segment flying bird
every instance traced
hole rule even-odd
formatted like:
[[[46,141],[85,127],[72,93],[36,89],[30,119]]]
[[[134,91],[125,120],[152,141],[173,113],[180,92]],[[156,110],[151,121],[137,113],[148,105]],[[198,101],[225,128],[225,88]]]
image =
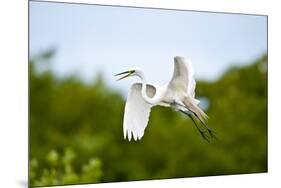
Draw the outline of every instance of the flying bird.
[[[185,60],[183,57],[177,56],[174,59],[174,70],[172,78],[169,83],[162,86],[147,83],[143,71],[137,68],[114,75],[117,76],[122,76],[118,80],[133,76],[139,77],[141,81],[140,83],[134,83],[131,87],[126,102],[123,121],[123,129],[124,139],[128,138],[129,142],[132,138],[135,140],[140,140],[143,136],[148,123],[151,108],[157,105],[169,107],[186,115],[191,118],[192,121],[203,138],[209,142],[211,138],[216,138],[215,132],[206,125],[207,115],[198,105],[200,101],[195,98],[195,89],[196,85],[193,68],[190,60]],[[196,124],[198,120],[202,124]]]

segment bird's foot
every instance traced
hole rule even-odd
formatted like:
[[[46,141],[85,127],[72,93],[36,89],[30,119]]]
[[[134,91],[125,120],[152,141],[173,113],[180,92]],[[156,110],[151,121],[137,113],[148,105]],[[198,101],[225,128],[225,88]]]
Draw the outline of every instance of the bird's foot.
[[[199,132],[203,139],[207,141],[209,144],[211,141],[212,140],[217,139],[217,134],[214,130],[210,129],[206,129],[204,130],[200,129]]]
[[[205,130],[199,130],[199,132],[203,139],[207,141],[209,144],[211,139],[211,138],[207,131]]]
[[[213,129],[207,128],[207,130],[209,134],[209,136],[213,139],[218,139],[217,134]]]

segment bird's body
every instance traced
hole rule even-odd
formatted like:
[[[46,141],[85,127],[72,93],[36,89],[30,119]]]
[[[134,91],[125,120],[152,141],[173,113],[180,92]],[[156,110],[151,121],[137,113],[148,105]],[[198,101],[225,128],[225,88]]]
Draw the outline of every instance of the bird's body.
[[[194,119],[193,115],[200,120],[200,121],[205,127],[211,136],[213,135],[211,129],[209,129],[205,123],[208,116],[199,108],[198,104],[200,101],[195,98],[195,81],[193,77],[194,75],[193,69],[190,61],[186,62],[184,58],[177,56],[174,59],[174,71],[173,76],[171,80],[168,84],[161,86],[151,84],[147,84],[145,77],[142,71],[138,69],[133,70],[124,72],[116,75],[116,76],[125,74],[127,74],[118,80],[131,76],[137,76],[141,79],[142,83],[134,83],[131,87],[126,103],[125,108],[123,123],[124,138],[128,137],[130,141],[132,137],[136,140],[140,140],[144,134],[144,131],[147,125],[151,108],[157,105],[168,107],[170,107],[187,115],[190,117],[203,137],[207,139],[208,138],[204,131],[198,126]]]

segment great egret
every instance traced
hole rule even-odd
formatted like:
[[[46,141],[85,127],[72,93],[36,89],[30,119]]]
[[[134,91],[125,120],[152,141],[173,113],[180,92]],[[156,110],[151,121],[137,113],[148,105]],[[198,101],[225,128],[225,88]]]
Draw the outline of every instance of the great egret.
[[[147,84],[144,74],[140,69],[135,69],[116,74],[115,76],[123,75],[119,80],[132,76],[136,76],[140,78],[142,82],[140,83],[135,83],[131,86],[126,103],[123,122],[123,126],[124,140],[128,135],[128,140],[130,141],[133,135],[134,140],[139,140],[143,137],[145,129],[147,125],[151,108],[154,106],[158,105],[172,108],[183,113],[191,118],[191,119],[203,138],[209,141],[210,138],[215,137],[213,130],[208,127],[205,122],[208,117],[198,105],[200,101],[195,98],[195,89],[196,83],[194,79],[194,73],[192,65],[190,61],[186,61],[183,57],[176,56],[174,59],[174,72],[171,80],[168,84],[161,86]],[[195,117],[201,122],[204,127],[199,127],[194,117]]]

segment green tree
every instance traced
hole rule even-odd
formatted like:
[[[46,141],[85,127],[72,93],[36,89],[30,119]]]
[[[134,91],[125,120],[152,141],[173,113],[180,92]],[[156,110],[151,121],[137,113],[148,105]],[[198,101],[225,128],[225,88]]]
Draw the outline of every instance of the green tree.
[[[231,68],[217,80],[212,82],[206,81],[197,81],[196,96],[203,98],[207,107],[207,113],[210,117],[208,125],[218,132],[218,140],[209,144],[202,139],[191,121],[185,116],[168,108],[160,107],[155,107],[151,114],[149,123],[144,138],[137,142],[124,140],[122,133],[122,123],[125,100],[118,92],[108,87],[101,77],[90,83],[85,83],[74,75],[66,78],[58,78],[50,69],[54,50],[31,59],[29,63],[29,96],[30,152],[30,186],[36,186],[123,181],[199,176],[261,172],[267,172],[267,55],[262,57],[248,66]]]

